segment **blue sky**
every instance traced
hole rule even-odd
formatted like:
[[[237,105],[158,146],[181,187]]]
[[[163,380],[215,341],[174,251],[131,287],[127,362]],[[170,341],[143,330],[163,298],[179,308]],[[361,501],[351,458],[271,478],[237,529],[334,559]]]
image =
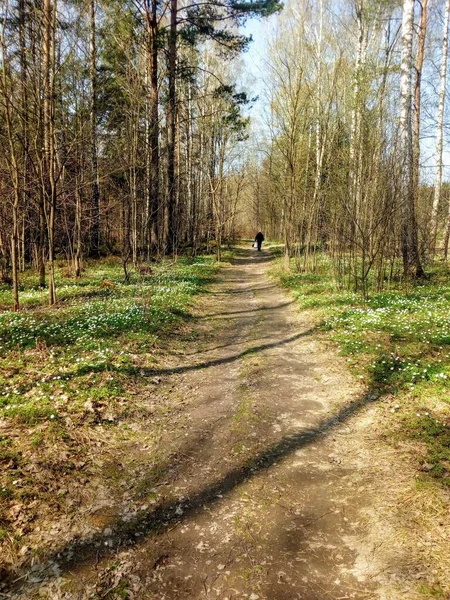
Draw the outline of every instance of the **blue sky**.
[[[264,71],[265,73],[265,63],[267,59],[269,30],[270,31],[279,15],[274,15],[266,19],[249,19],[242,31],[247,35],[252,35],[253,39],[248,51],[242,54],[242,58],[244,66],[244,71],[241,83],[242,87],[247,91],[250,97],[258,96],[258,100],[253,106],[250,113],[252,117],[252,130],[261,132],[266,129],[265,122],[264,113],[266,109]]]
[[[268,50],[268,36],[279,15],[274,15],[267,19],[249,19],[242,31],[248,35],[252,35],[253,40],[248,51],[242,55],[244,70],[241,83],[242,87],[252,96],[260,96],[258,100],[251,110],[253,131],[262,132],[266,129],[264,117],[266,106],[264,95],[264,83],[265,62]],[[427,119],[423,124],[423,137],[421,145],[422,181],[429,183],[434,183],[435,161],[435,124],[434,119]],[[444,134],[443,179],[450,180],[450,150],[448,140]],[[427,91],[432,97],[439,92],[431,85],[427,90],[427,83],[425,78],[424,85],[424,96],[423,100],[424,108],[423,117],[424,117],[427,105]],[[450,98],[446,99],[446,113],[449,113]],[[434,60],[440,67],[440,56]],[[433,100],[437,106],[437,96]]]

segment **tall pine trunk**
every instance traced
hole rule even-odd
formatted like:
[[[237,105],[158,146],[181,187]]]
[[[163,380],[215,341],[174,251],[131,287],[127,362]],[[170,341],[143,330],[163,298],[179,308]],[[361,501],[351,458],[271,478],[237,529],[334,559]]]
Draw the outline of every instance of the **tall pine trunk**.
[[[159,115],[158,66],[158,23],[157,18],[158,0],[147,0],[145,7],[147,26],[147,39],[150,79],[149,110],[148,147],[149,155],[147,159],[149,164],[148,191],[149,204],[148,209],[149,218],[147,222],[149,245],[157,248],[159,253],[162,249],[163,228],[160,195],[160,181],[159,170],[160,160],[159,137]]]
[[[43,41],[43,133],[44,151],[43,162],[44,170],[43,185],[44,209],[47,228],[49,279],[49,304],[53,305],[56,301],[55,270],[55,253],[54,242],[56,205],[55,140],[55,39],[56,17],[56,1],[54,5],[50,0],[44,0],[43,5],[44,30]]]
[[[20,170],[15,140],[16,138],[13,121],[10,91],[10,75],[8,67],[7,47],[5,37],[5,18],[1,32],[2,68],[2,103],[4,107],[4,112],[3,116],[6,123],[6,134],[8,145],[10,162],[9,166],[9,170],[13,188],[12,215],[12,230],[10,240],[10,250],[12,273],[13,297],[13,310],[18,311],[20,307],[19,305],[18,256],[18,242],[19,238],[18,231],[19,216],[20,194]]]
[[[92,194],[92,222],[90,252],[91,256],[99,257],[100,253],[100,209],[99,205],[100,199],[99,184],[98,161],[97,120],[97,61],[96,38],[95,0],[90,0],[89,8],[90,24],[90,44],[89,67],[90,89],[90,152],[91,158]]]
[[[177,35],[177,0],[170,0],[170,23],[168,57],[168,105],[167,116],[168,138],[168,156],[167,173],[168,195],[168,252],[175,252],[177,248],[177,230],[176,197],[175,162],[176,146],[176,113],[177,109],[176,86]]]

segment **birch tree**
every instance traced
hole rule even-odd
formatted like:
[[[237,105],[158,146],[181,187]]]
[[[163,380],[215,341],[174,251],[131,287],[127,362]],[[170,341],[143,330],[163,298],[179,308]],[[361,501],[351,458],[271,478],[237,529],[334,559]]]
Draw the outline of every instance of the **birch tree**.
[[[443,32],[442,55],[441,59],[439,100],[436,133],[436,172],[431,219],[431,240],[433,252],[436,252],[436,246],[438,222],[438,214],[440,202],[442,185],[443,140],[444,109],[446,90],[447,63],[448,59],[448,35],[450,11],[450,0],[446,0],[445,7]],[[449,216],[445,234],[444,247],[445,258],[447,258],[448,242],[448,237],[450,230],[450,208],[449,210]]]
[[[400,101],[399,136],[399,159],[401,187],[399,196],[401,221],[401,242],[403,261],[403,267],[405,275],[422,276],[423,272],[419,256],[417,230],[414,200],[413,153],[412,110],[412,80],[414,15],[414,0],[403,0],[402,27],[401,33],[402,41],[400,75]]]
[[[427,29],[427,10],[428,0],[422,0],[420,4],[421,14],[419,27],[417,55],[415,73],[416,73],[414,89],[414,108],[413,131],[413,182],[415,207],[417,207],[419,197],[420,157],[420,139],[421,117],[421,104],[422,74],[424,62],[425,44]]]

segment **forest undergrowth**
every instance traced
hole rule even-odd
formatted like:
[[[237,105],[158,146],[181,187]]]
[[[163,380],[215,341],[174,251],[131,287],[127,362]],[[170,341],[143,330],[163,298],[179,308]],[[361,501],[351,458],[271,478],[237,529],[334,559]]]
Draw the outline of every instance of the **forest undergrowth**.
[[[450,490],[450,281],[445,266],[436,266],[428,271],[429,277],[414,284],[391,286],[388,291],[370,294],[366,300],[359,294],[338,288],[333,280],[331,266],[326,258],[322,256],[315,273],[298,273],[293,263],[291,272],[286,272],[279,261],[273,272],[283,287],[290,289],[297,300],[299,308],[313,311],[319,320],[321,328],[338,345],[340,354],[345,356],[355,375],[366,384],[373,397],[386,400],[384,415],[385,437],[394,444],[402,444],[408,447],[418,471],[417,478],[418,488],[431,482],[430,477]]]
[[[120,261],[112,259],[90,262],[79,279],[72,278],[61,263],[58,273],[58,305],[47,307],[47,291],[39,288],[35,275],[24,273],[21,294],[23,310],[19,313],[11,312],[11,290],[5,286],[0,289],[0,350],[0,540],[2,560],[0,575],[7,575],[24,561],[44,551],[70,532],[71,524],[89,494],[94,498],[100,497],[95,481],[99,476],[108,489],[120,481],[119,467],[108,469],[117,439],[127,440],[131,446],[135,437],[145,435],[132,425],[136,420],[156,425],[149,433],[148,447],[155,447],[155,465],[158,460],[157,450],[158,428],[163,426],[170,412],[164,402],[149,407],[139,398],[143,391],[158,387],[158,378],[151,373],[163,359],[168,334],[176,333],[177,349],[183,351],[189,341],[183,333],[183,324],[189,317],[193,296],[203,290],[219,267],[212,256],[163,261],[154,265],[143,275],[133,274],[129,282],[124,282]],[[46,520],[52,523],[49,539],[43,539],[39,531]]]

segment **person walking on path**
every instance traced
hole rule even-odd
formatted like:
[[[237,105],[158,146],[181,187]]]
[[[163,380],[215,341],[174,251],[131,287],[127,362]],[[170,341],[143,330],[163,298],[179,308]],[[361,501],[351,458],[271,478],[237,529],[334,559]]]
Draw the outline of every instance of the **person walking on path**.
[[[264,241],[264,236],[262,232],[261,231],[257,233],[255,237],[255,243],[256,241],[258,251],[261,251],[262,242]]]

